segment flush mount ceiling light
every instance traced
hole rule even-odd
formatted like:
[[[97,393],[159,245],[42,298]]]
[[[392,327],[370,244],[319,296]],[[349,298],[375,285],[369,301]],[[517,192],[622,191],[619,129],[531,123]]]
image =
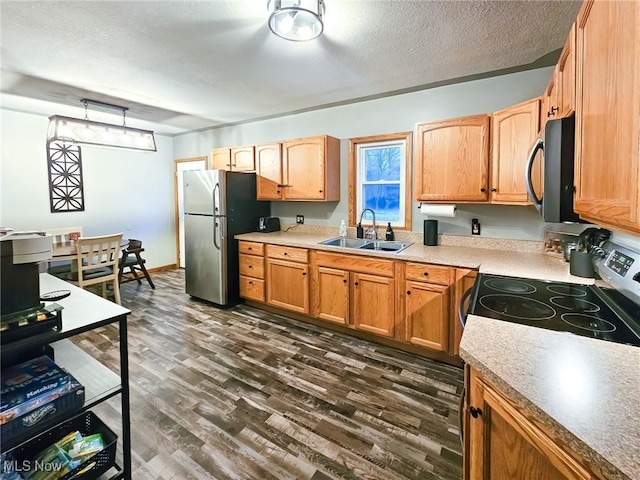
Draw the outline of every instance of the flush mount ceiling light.
[[[153,131],[134,128],[126,125],[126,112],[129,108],[86,99],[81,100],[85,107],[85,119],[80,119],[56,115],[50,117],[47,139],[48,142],[60,142],[98,146],[140,151],[153,152],[157,151]],[[122,111],[123,119],[122,125],[116,125],[88,120],[88,104],[96,105],[103,107],[117,109]]]
[[[317,37],[322,33],[324,28],[322,19],[325,9],[324,0],[268,0],[267,5],[270,14],[268,24],[272,32],[278,36],[291,41],[306,41],[311,40]]]

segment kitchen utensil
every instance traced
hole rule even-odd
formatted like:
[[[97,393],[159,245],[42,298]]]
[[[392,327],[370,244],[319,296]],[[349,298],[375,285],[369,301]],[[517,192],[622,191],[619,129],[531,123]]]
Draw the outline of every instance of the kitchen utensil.
[[[577,243],[573,242],[569,243],[568,242],[565,246],[564,253],[564,257],[565,261],[569,262],[570,260],[570,256],[572,251],[576,250],[577,246]]]

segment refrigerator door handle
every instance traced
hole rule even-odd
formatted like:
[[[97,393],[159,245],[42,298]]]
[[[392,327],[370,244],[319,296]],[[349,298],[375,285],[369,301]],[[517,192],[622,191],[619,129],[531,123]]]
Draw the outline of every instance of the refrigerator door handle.
[[[216,216],[220,214],[219,209],[217,205],[217,200],[220,193],[220,184],[216,183],[214,187],[212,197],[213,195],[213,215]],[[216,196],[216,192],[217,190],[217,194]]]
[[[218,217],[213,216],[213,241],[215,248],[219,250],[220,249],[220,245],[218,243],[217,235],[218,221],[222,219]]]

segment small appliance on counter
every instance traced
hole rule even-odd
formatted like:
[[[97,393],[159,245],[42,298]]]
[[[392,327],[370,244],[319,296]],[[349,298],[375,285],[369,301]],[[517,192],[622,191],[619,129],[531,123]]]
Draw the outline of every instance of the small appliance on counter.
[[[280,231],[281,227],[280,225],[280,221],[278,217],[259,217],[259,233],[268,233]]]
[[[593,285],[585,285],[484,274],[479,274],[473,287],[466,292],[460,302],[460,320],[464,327],[465,319],[463,308],[466,298],[470,296],[469,313],[480,316],[588,337],[640,347],[640,253],[606,240],[594,253],[594,268],[601,278]]]

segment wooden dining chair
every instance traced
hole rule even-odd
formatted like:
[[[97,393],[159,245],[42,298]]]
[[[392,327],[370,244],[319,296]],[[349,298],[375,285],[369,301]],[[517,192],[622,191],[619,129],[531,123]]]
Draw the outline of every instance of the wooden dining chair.
[[[112,282],[115,300],[117,304],[121,304],[118,276],[119,272],[118,263],[122,237],[122,232],[114,235],[91,237],[80,237],[76,242],[76,257],[77,269],[67,274],[62,278],[82,288],[93,285],[101,284],[102,297],[107,297],[107,283]]]
[[[79,226],[75,227],[69,227],[57,229],[46,229],[44,232],[52,236],[52,243],[54,248],[58,245],[62,245],[69,244],[77,238],[81,237],[83,231],[82,227]],[[72,269],[70,261],[54,261],[56,260],[48,262],[47,272],[55,276],[63,276],[69,273]]]
[[[152,289],[156,289],[145,266],[146,260],[141,257],[141,253],[145,250],[142,247],[142,241],[134,239],[129,239],[128,244],[122,251],[122,256],[119,263],[119,283],[121,284],[130,281],[137,281],[138,284],[141,284],[141,279],[138,275],[139,272],[145,277]],[[125,268],[130,271],[125,272]]]

